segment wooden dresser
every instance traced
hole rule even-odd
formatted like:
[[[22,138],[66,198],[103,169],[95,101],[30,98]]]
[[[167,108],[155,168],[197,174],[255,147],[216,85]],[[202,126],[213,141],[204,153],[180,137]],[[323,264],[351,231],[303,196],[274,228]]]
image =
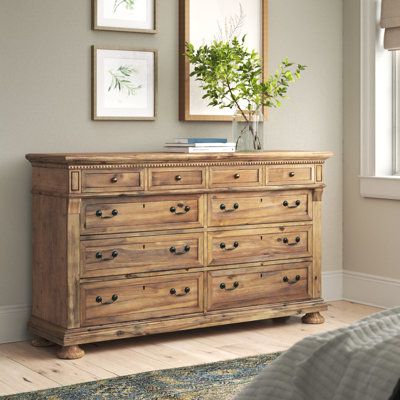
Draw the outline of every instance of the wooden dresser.
[[[166,332],[302,314],[304,323],[323,323],[323,318],[318,312],[328,308],[321,298],[321,201],[323,187],[323,163],[333,154],[329,152],[264,152],[260,153],[201,154],[141,153],[81,154],[28,154],[27,159],[32,163],[33,285],[32,316],[28,325],[35,338],[32,344],[39,346],[55,343],[62,346],[58,354],[60,358],[74,359],[85,355],[80,344]]]

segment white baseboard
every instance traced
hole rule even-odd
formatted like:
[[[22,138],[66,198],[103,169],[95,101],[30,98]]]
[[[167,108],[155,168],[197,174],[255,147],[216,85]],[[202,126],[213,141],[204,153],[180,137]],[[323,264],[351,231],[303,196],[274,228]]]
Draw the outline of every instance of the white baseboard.
[[[31,306],[27,305],[14,305],[10,306],[0,306],[0,343],[6,343],[22,341],[29,339],[29,334],[27,328],[27,323],[31,313]]]
[[[343,273],[342,269],[337,271],[332,271],[322,272],[322,298],[327,301],[334,301],[343,299]]]
[[[400,306],[400,280],[351,271],[345,270],[343,274],[343,299],[363,304],[385,308]]]

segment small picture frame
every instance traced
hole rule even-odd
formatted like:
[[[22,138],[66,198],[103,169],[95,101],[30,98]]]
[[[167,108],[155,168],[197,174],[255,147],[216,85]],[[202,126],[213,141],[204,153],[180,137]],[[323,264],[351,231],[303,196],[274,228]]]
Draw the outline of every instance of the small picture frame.
[[[93,30],[101,30],[122,31],[144,33],[157,33],[156,22],[156,0],[93,0]]]
[[[155,120],[156,116],[157,56],[157,51],[146,49],[112,48],[105,48],[92,46],[92,120]]]

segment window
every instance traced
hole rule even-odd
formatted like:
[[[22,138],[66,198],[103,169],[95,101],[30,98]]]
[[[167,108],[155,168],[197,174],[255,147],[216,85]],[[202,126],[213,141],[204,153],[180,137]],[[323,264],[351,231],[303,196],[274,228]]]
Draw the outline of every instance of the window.
[[[361,12],[361,94],[361,125],[360,140],[361,144],[360,187],[360,192],[363,197],[383,198],[400,200],[400,52],[396,52],[385,50],[383,45],[384,39],[384,30],[380,28],[381,0],[360,0]]]
[[[400,176],[400,51],[395,51],[397,52],[393,52],[392,58],[393,66],[393,75],[392,79],[393,89],[393,119],[392,117],[393,125],[393,144],[392,142],[393,149],[393,175]]]

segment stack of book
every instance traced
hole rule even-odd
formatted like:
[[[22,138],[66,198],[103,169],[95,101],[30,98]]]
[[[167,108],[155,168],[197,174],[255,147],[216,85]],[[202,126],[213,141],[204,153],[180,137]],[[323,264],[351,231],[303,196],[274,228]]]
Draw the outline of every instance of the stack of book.
[[[165,147],[168,152],[196,153],[206,153],[229,152],[235,152],[235,143],[229,142],[225,139],[221,138],[177,138],[171,143],[166,143]]]

